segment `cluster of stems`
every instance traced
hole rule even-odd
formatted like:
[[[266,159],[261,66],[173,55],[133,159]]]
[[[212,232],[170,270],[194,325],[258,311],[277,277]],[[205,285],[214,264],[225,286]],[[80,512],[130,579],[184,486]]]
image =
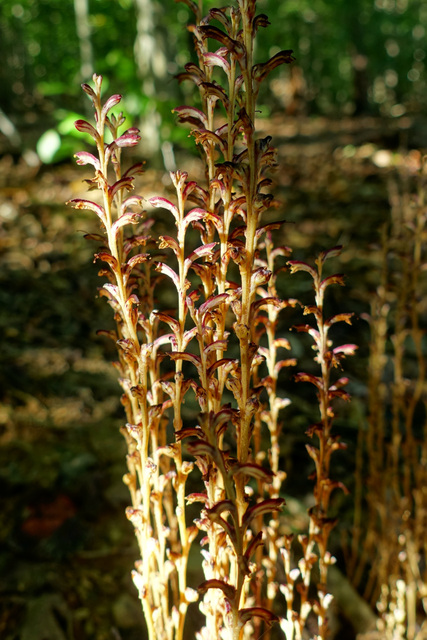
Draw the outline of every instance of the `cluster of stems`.
[[[286,339],[277,335],[280,312],[297,301],[280,299],[276,285],[291,250],[285,246],[275,246],[274,238],[281,226],[272,210],[274,203],[266,174],[276,161],[270,137],[260,138],[255,131],[256,101],[262,81],[280,64],[292,62],[292,51],[281,51],[264,63],[254,64],[255,33],[269,24],[266,15],[256,15],[255,0],[237,0],[235,7],[211,9],[205,17],[193,0],[184,0],[194,13],[193,34],[198,63],[188,63],[178,80],[194,82],[201,104],[175,108],[179,122],[189,123],[203,159],[205,182],[194,182],[184,170],[171,173],[172,195],[151,197],[148,204],[169,213],[174,234],[155,237],[156,224],[141,211],[141,198],[128,194],[141,167],[140,163],[121,173],[121,149],[139,143],[138,130],[131,128],[119,134],[124,117],[110,114],[122,97],[117,94],[101,102],[102,77],[94,75],[94,87],[83,85],[95,109],[95,126],[79,119],[77,129],[90,135],[97,146],[97,156],[87,152],[76,153],[77,163],[93,165],[96,174],[88,184],[101,192],[101,203],[76,198],[71,205],[96,212],[103,232],[89,236],[103,245],[95,257],[108,265],[100,273],[109,280],[100,290],[114,310],[116,330],[107,333],[118,344],[118,370],[128,424],[122,430],[128,446],[126,482],[133,502],[126,513],[134,527],[141,554],[132,575],[143,606],[150,640],[182,640],[188,606],[197,600],[206,622],[196,636],[201,640],[238,640],[263,633],[268,639],[272,623],[281,620],[288,640],[300,638],[310,610],[315,609],[319,623],[318,638],[327,638],[326,570],[331,558],[327,550],[328,536],[334,522],[329,515],[330,494],[338,484],[329,480],[330,453],[342,446],[332,433],[332,398],[344,396],[345,379],[331,381],[331,371],[354,346],[331,347],[327,331],[337,321],[349,321],[349,313],[324,320],[323,301],[326,288],[334,282],[343,283],[339,275],[322,279],[323,262],[339,251],[324,252],[317,261],[317,272],[303,262],[290,262],[291,271],[307,270],[313,278],[316,301],[304,311],[314,314],[318,328],[298,327],[312,335],[322,375],[299,374],[299,379],[311,381],[317,387],[321,419],[309,432],[318,438],[318,447],[307,447],[315,463],[315,506],[311,511],[309,536],[301,538],[304,557],[299,563],[301,578],[297,581],[290,567],[290,541],[281,531],[279,514],[285,502],[280,494],[286,475],[280,466],[281,411],[290,402],[280,394],[279,375],[296,361],[281,355],[291,347]],[[190,547],[197,538],[200,545],[204,580],[196,589],[186,584]],[[312,566],[319,557],[321,582],[315,603],[308,598]],[[174,309],[162,308],[161,287],[170,285],[175,297]],[[200,514],[193,524],[188,522],[188,503],[200,504]],[[189,475],[200,478],[200,490],[189,493],[187,485]],[[279,558],[285,557],[286,585],[279,586]],[[293,612],[294,582],[300,594],[302,613]],[[280,588],[286,597],[278,616],[274,613]],[[184,420],[183,405],[186,400],[190,415]]]
[[[423,342],[422,316],[425,312],[425,250],[422,243],[426,228],[425,199],[425,164],[415,151],[408,159],[408,166],[402,168],[400,183],[391,180],[389,186],[391,210],[390,222],[382,230],[380,260],[380,284],[372,298],[371,313],[367,317],[371,331],[369,367],[369,396],[367,424],[360,441],[354,529],[347,569],[355,585],[365,583],[364,596],[379,612],[379,627],[387,638],[423,638],[426,631],[426,624],[418,625],[418,610],[427,611],[427,576],[423,560],[427,552],[425,530],[427,511],[427,422],[426,363]],[[368,517],[362,519],[362,510]]]
[[[95,113],[95,127],[82,119],[76,122],[76,128],[91,135],[97,146],[97,157],[87,152],[76,153],[77,164],[92,164],[95,170],[95,177],[87,182],[102,193],[102,203],[79,199],[71,201],[72,206],[95,211],[101,222],[103,235],[90,234],[89,238],[106,244],[94,256],[109,266],[100,273],[109,280],[100,290],[114,310],[116,330],[107,333],[118,345],[119,360],[116,364],[123,392],[122,399],[128,421],[122,431],[127,443],[127,472],[123,480],[129,488],[132,502],[126,513],[134,527],[141,555],[133,575],[141,600],[150,638],[172,639],[182,637],[187,606],[196,596],[186,585],[187,564],[189,548],[197,532],[195,527],[187,527],[185,517],[186,478],[194,465],[183,460],[180,445],[168,443],[166,426],[168,419],[165,412],[173,405],[176,425],[180,423],[180,394],[174,394],[175,385],[179,388],[182,376],[176,375],[174,384],[160,375],[160,346],[170,342],[170,337],[159,331],[160,319],[155,313],[153,302],[154,282],[151,261],[149,229],[151,220],[141,221],[141,197],[127,194],[133,187],[134,177],[142,171],[142,164],[136,164],[122,174],[120,149],[136,145],[140,140],[137,129],[131,128],[119,135],[118,130],[125,120],[121,114],[117,118],[109,112],[122,98],[114,94],[103,104],[101,100],[102,76],[94,76],[94,89],[86,84],[82,87],[92,100]],[[139,224],[137,234],[125,233],[127,226]],[[106,131],[110,132],[111,142],[106,142]]]

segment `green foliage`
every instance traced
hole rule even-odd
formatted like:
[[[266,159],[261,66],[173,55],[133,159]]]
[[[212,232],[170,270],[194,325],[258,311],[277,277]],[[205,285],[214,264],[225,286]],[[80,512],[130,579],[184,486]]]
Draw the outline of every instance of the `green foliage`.
[[[267,59],[286,43],[295,51],[296,65],[303,73],[304,99],[310,111],[351,113],[355,110],[378,110],[385,115],[401,115],[406,107],[417,108],[425,97],[426,86],[423,78],[427,21],[427,6],[414,0],[334,0],[289,0],[281,2],[260,0],[258,10],[268,14],[272,26],[260,35],[257,55],[260,60]],[[80,76],[80,55],[73,2],[58,0],[2,0],[0,54],[4,62],[0,70],[2,89],[0,107],[8,113],[35,108],[43,97],[64,106],[64,97],[69,96],[75,104]],[[141,96],[143,92],[134,55],[136,32],[136,9],[133,0],[92,0],[89,4],[89,22],[95,70],[110,78],[117,90],[126,92],[135,113],[144,113],[146,105]],[[163,3],[151,0],[157,41],[169,60],[167,70],[170,80],[156,98],[156,107],[169,112],[170,105],[165,93],[177,92],[173,77],[188,59],[192,39],[185,29],[190,15],[187,7],[168,1],[171,10],[165,11]],[[286,86],[286,73],[276,83],[276,92],[280,107],[289,106],[291,86]],[[224,5],[221,1],[210,0],[207,5],[214,7]]]

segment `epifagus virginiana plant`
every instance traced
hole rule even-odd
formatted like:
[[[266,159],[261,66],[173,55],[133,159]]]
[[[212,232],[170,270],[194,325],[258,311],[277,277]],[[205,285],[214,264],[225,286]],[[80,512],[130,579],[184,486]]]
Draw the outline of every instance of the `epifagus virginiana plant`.
[[[335,415],[331,403],[336,397],[349,400],[349,395],[344,389],[348,382],[348,378],[342,377],[332,381],[332,373],[347,355],[353,355],[357,347],[353,344],[347,344],[334,347],[329,335],[330,328],[338,322],[351,323],[352,313],[339,313],[328,318],[324,318],[324,299],[327,288],[333,284],[343,285],[343,275],[337,274],[323,278],[323,269],[325,261],[340,254],[342,247],[337,246],[320,254],[316,261],[316,269],[304,262],[296,261],[289,262],[292,272],[307,271],[314,282],[315,304],[304,306],[304,315],[314,315],[314,325],[304,324],[296,326],[297,331],[309,333],[314,343],[315,361],[320,367],[320,375],[298,373],[296,377],[298,381],[311,383],[316,388],[319,407],[320,420],[309,428],[307,433],[311,438],[315,437],[319,446],[307,445],[307,450],[315,465],[314,505],[309,511],[310,522],[308,535],[299,537],[303,552],[303,556],[298,564],[298,571],[290,571],[289,543],[281,550],[285,563],[288,584],[280,586],[288,603],[288,613],[293,607],[293,592],[288,586],[293,586],[296,576],[300,575],[303,581],[297,586],[301,597],[300,611],[297,620],[299,627],[294,637],[300,638],[309,612],[312,608],[317,615],[319,638],[327,638],[327,610],[332,598],[327,591],[327,577],[328,567],[335,561],[328,550],[328,541],[331,532],[336,523],[336,519],[330,516],[329,511],[331,493],[338,488],[347,491],[342,482],[330,480],[330,468],[331,456],[334,451],[345,447],[337,435],[333,435],[332,428]],[[308,592],[311,580],[312,568],[318,561],[320,578],[317,587],[318,598],[314,603],[310,601]],[[282,626],[287,632],[287,637],[293,637],[291,629],[294,622],[288,614],[287,620],[282,622]]]
[[[391,211],[390,221],[382,230],[379,266],[380,284],[371,297],[371,313],[364,318],[369,322],[371,336],[368,375],[368,411],[365,429],[360,432],[354,528],[348,562],[348,573],[356,586],[361,583],[363,574],[369,572],[369,578],[365,586],[364,597],[379,612],[378,627],[385,639],[421,640],[427,634],[427,572],[425,561],[427,546],[425,531],[427,512],[427,430],[426,411],[427,403],[425,337],[422,321],[426,311],[425,241],[426,225],[426,159],[413,150],[399,169],[399,181],[389,183]]]
[[[101,192],[102,201],[75,199],[71,205],[96,212],[103,234],[89,236],[103,244],[95,257],[108,265],[100,272],[107,280],[101,290],[115,312],[116,331],[108,333],[118,346],[118,370],[128,424],[122,430],[128,446],[126,482],[132,499],[126,514],[134,527],[141,554],[133,572],[151,640],[181,640],[188,605],[197,600],[206,622],[196,636],[201,640],[236,640],[265,632],[267,638],[271,624],[279,620],[288,640],[300,638],[311,610],[318,616],[318,638],[326,638],[328,596],[326,589],[326,571],[332,559],[326,548],[334,521],[329,514],[329,497],[338,484],[328,479],[331,453],[342,446],[332,434],[332,399],[344,396],[345,377],[333,382],[331,372],[354,345],[332,348],[328,333],[333,323],[350,320],[349,313],[323,319],[324,292],[331,283],[342,283],[342,276],[322,277],[324,260],[339,253],[339,248],[321,254],[314,269],[304,262],[289,262],[292,271],[306,270],[314,280],[315,303],[304,311],[315,316],[315,324],[297,327],[311,334],[321,375],[298,374],[299,379],[316,385],[321,420],[309,430],[319,443],[307,448],[315,463],[315,504],[310,513],[310,532],[300,540],[304,552],[297,569],[292,569],[291,537],[284,534],[279,515],[285,500],[279,495],[286,474],[280,467],[281,410],[290,402],[280,394],[279,373],[296,361],[283,355],[291,345],[277,333],[280,312],[297,300],[280,300],[275,284],[291,250],[274,244],[274,236],[281,224],[266,216],[274,204],[266,171],[276,163],[270,137],[260,139],[255,130],[256,101],[261,82],[280,64],[292,62],[292,51],[282,51],[265,63],[254,64],[253,54],[256,32],[269,24],[266,15],[256,15],[254,0],[238,0],[235,7],[210,10],[206,17],[192,0],[185,0],[197,19],[191,29],[199,64],[189,63],[178,79],[195,83],[201,104],[175,108],[179,121],[192,125],[192,135],[202,151],[206,180],[196,184],[183,170],[171,174],[173,196],[151,198],[148,204],[169,213],[176,233],[155,238],[149,235],[154,222],[141,212],[141,197],[128,195],[142,166],[138,164],[122,172],[121,149],[139,143],[138,130],[131,128],[119,134],[124,118],[110,114],[122,97],[115,94],[102,104],[100,76],[94,76],[94,87],[83,85],[95,109],[95,125],[79,119],[75,127],[93,138],[98,153],[77,152],[77,163],[93,165],[95,173],[88,186]],[[205,580],[199,585],[187,586],[187,569],[190,547],[198,535]],[[175,310],[157,309],[158,282],[168,282],[175,295]],[[313,565],[320,560],[320,583],[315,601],[308,596]],[[186,398],[198,404],[199,416],[184,422],[181,409]],[[189,493],[186,482],[197,466],[201,490]],[[201,513],[194,523],[188,522],[187,503],[199,503]],[[283,558],[286,581],[280,585],[278,567]],[[296,589],[301,606],[294,605]]]

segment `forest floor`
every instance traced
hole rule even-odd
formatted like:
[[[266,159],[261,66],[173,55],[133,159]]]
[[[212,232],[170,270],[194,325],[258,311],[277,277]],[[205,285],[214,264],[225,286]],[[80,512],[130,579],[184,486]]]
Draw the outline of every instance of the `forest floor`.
[[[129,499],[122,478],[125,468],[125,447],[118,430],[123,420],[115,374],[108,361],[114,358],[114,346],[96,336],[97,329],[111,326],[110,308],[95,296],[100,283],[92,257],[93,247],[82,235],[97,228],[94,220],[65,206],[65,201],[84,194],[85,170],[66,163],[54,166],[29,166],[24,159],[5,154],[0,160],[0,324],[1,328],[0,393],[0,635],[3,640],[131,640],[141,638],[142,616],[130,575],[137,552],[132,530],[123,513]],[[346,274],[347,290],[335,301],[342,311],[354,311],[358,317],[369,309],[369,297],[378,285],[377,261],[380,226],[389,219],[389,181],[407,189],[403,174],[415,175],[418,144],[426,144],[423,122],[409,117],[387,121],[368,117],[337,120],[318,118],[281,119],[260,122],[262,134],[272,134],[279,153],[274,192],[282,203],[284,226],[282,241],[293,248],[295,258],[312,261],[319,250],[341,244],[345,247],[336,269]],[[351,444],[343,467],[351,468],[357,422],[366,392],[367,327],[357,318],[351,342],[361,340],[360,354],[351,366],[353,400],[343,438]],[[307,406],[302,399],[295,411],[283,457],[289,471],[306,452],[295,450],[302,438],[295,431],[311,419],[303,414]],[[169,177],[148,168],[137,190],[145,196],[164,193]],[[294,493],[303,513],[306,479],[297,475],[287,490],[289,498]],[[184,167],[190,174],[197,161],[186,158]],[[347,516],[351,511],[351,498],[344,506]]]

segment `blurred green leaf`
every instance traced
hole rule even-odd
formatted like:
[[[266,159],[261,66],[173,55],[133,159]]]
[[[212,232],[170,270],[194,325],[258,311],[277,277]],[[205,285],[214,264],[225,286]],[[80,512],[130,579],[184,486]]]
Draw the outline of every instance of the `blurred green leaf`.
[[[60,136],[57,131],[53,129],[49,129],[44,133],[42,135],[37,142],[36,149],[39,157],[43,163],[48,164],[52,162],[56,154],[61,147],[61,140]]]

